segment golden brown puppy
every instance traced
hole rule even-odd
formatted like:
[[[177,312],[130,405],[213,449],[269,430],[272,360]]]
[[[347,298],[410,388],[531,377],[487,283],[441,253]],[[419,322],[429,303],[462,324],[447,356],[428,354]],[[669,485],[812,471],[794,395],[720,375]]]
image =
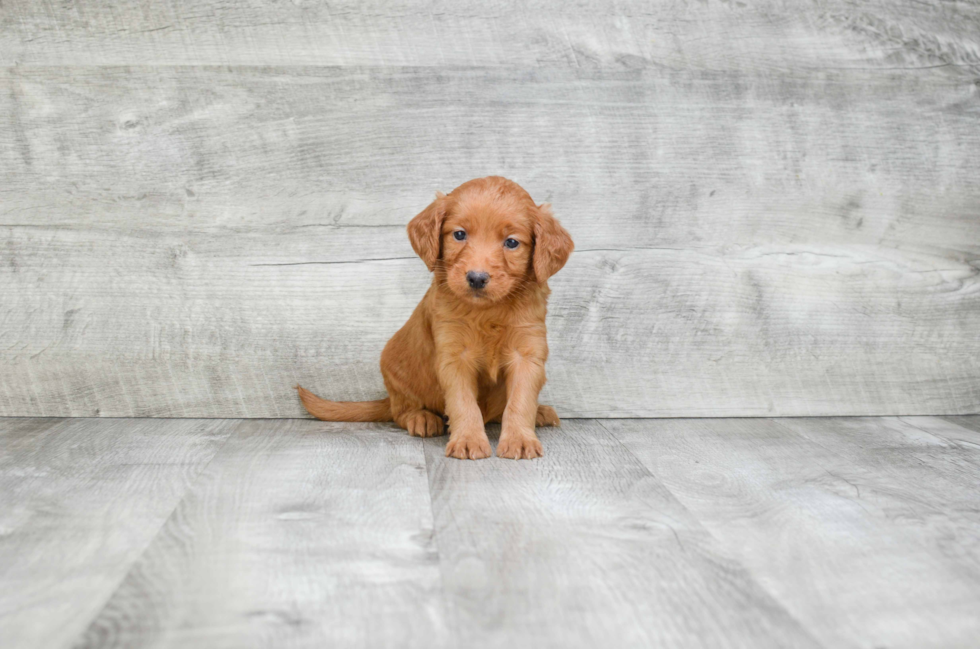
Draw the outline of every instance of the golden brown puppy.
[[[365,402],[332,402],[321,399],[297,385],[300,398],[310,414],[326,421],[394,421],[412,435],[424,437],[444,434],[443,414],[448,416],[450,436],[445,455],[473,459],[487,458],[492,452],[483,424],[500,420],[502,427],[496,455],[513,459],[541,457],[543,449],[535,433],[535,426],[557,426],[560,422],[553,408],[538,405],[538,394],[545,382],[545,364],[548,354],[545,319],[549,289],[547,280],[564,266],[574,247],[571,237],[552,215],[549,204],[536,205],[525,190],[508,179],[494,176],[467,181],[447,195],[441,194],[408,224],[408,234],[414,250],[434,274],[430,288],[406,324],[390,339],[381,356],[381,371],[389,395],[387,399]]]

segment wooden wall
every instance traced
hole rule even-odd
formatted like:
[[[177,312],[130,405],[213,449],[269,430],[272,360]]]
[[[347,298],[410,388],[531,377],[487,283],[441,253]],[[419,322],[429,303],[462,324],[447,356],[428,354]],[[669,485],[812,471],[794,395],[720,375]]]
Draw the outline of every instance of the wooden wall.
[[[472,177],[500,173],[521,182],[538,201],[550,201],[578,244],[569,265],[552,280],[550,380],[543,397],[565,417],[956,414],[980,412],[980,3],[911,0],[722,2],[272,1],[76,2],[5,0],[0,7],[0,415],[300,417],[294,382],[336,399],[376,398],[384,391],[376,364],[381,348],[424,293],[429,277],[407,241],[403,225],[434,195]]]

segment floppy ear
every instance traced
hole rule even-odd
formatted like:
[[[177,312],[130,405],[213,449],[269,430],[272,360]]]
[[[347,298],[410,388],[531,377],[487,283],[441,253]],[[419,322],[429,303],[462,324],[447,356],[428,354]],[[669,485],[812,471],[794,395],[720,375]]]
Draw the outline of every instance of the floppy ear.
[[[574,248],[574,244],[569,234],[553,216],[550,204],[544,203],[537,207],[538,214],[534,227],[533,268],[537,282],[542,283],[561,269],[567,261]]]
[[[437,191],[435,200],[427,207],[410,221],[407,227],[408,235],[412,246],[417,255],[423,260],[430,271],[434,269],[436,261],[439,260],[441,243],[441,229],[445,216],[446,196]]]

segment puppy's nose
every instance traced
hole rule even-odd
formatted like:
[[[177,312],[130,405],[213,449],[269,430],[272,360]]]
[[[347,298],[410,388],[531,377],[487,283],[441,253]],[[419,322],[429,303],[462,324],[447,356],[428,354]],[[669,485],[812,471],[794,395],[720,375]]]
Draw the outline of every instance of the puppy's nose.
[[[469,271],[466,275],[467,282],[472,289],[483,289],[488,284],[490,277],[488,273],[480,271]]]

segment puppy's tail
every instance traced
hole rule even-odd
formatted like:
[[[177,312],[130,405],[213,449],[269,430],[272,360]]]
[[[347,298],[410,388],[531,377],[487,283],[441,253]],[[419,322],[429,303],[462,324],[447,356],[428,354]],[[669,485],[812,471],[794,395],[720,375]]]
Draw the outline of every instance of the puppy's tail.
[[[316,418],[324,421],[347,422],[384,422],[393,421],[389,398],[374,401],[354,402],[338,402],[325,400],[297,385],[295,387],[302,402],[307,411]]]

